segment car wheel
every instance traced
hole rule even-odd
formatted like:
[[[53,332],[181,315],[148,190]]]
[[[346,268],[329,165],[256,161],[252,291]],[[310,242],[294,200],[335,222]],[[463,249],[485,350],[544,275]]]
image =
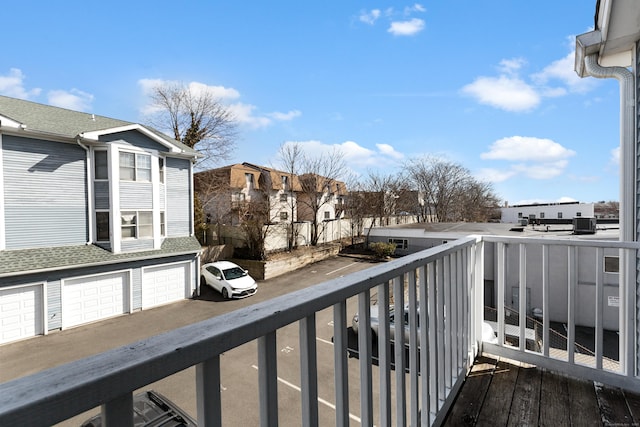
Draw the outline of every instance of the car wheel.
[[[204,275],[202,275],[200,279],[200,285],[203,286],[203,285],[206,286],[207,284],[206,280]]]
[[[229,298],[229,294],[226,287],[223,287],[222,290],[222,295],[224,299],[228,299]]]

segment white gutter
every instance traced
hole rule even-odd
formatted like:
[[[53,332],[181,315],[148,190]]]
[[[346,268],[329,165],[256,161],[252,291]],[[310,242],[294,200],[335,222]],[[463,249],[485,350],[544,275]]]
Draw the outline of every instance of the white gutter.
[[[92,170],[91,153],[89,147],[83,144],[80,137],[76,137],[76,141],[79,146],[85,150],[86,154],[86,174],[87,196],[87,213],[88,239],[86,243],[88,245],[93,244],[93,217],[92,212],[94,211],[93,207],[94,199],[93,195],[92,174]]]
[[[635,204],[636,162],[635,135],[634,131],[635,125],[635,111],[634,98],[635,93],[634,75],[625,67],[603,67],[598,64],[598,54],[589,54],[584,57],[584,70],[590,76],[598,78],[616,78],[620,83],[620,162],[621,166],[620,179],[620,241],[635,241]]]

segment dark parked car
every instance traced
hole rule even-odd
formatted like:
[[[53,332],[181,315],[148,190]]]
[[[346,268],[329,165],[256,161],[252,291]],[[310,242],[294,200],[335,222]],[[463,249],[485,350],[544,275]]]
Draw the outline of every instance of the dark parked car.
[[[135,395],[133,399],[133,414],[135,427],[160,427],[197,427],[196,422],[188,415],[167,398],[160,394],[152,390]],[[97,414],[82,424],[81,427],[99,427],[102,425],[101,414]]]

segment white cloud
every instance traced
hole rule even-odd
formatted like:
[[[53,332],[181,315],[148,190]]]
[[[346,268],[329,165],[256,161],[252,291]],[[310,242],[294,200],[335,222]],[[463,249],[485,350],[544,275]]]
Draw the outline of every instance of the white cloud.
[[[483,153],[479,156],[485,160],[500,160],[510,162],[514,162],[501,169],[482,169],[481,174],[488,182],[502,182],[517,176],[523,176],[530,179],[541,180],[551,179],[564,173],[568,165],[568,159],[576,154],[573,150],[568,149],[549,139],[530,137],[515,136],[495,141],[489,148],[489,151]]]
[[[550,63],[540,71],[529,76],[530,82],[523,79],[519,74],[527,62],[524,58],[503,59],[498,66],[499,77],[483,76],[477,77],[474,82],[463,87],[461,92],[474,98],[480,103],[513,112],[529,111],[537,107],[541,102],[542,98],[554,98],[564,96],[570,93],[584,93],[590,90],[597,84],[595,79],[581,78],[574,72],[574,50],[564,57]]]
[[[378,9],[374,9],[370,11],[367,11],[369,12],[364,11],[359,15],[359,19],[360,21],[370,25],[374,25],[381,15],[381,11]]]
[[[536,164],[518,164],[513,166],[512,169],[520,174],[532,179],[543,180],[553,178],[560,175],[565,169],[568,163],[566,160],[560,160],[556,162],[552,162]]]
[[[47,98],[50,105],[77,111],[84,111],[86,112],[91,110],[91,104],[94,99],[93,95],[74,88],[69,91],[61,90],[52,90],[47,93]]]
[[[621,154],[621,150],[620,146],[618,146],[611,150],[610,155],[611,153],[610,159],[610,163],[615,166],[618,167],[620,166]]]
[[[414,12],[426,12],[426,8],[422,5],[418,3],[417,3],[412,6],[408,7],[406,7],[404,11],[405,15],[409,15]]]
[[[317,140],[311,140],[307,141],[296,141],[308,156],[318,156],[332,152],[334,150],[341,152],[347,165],[354,169],[371,167],[398,161],[405,157],[403,154],[395,150],[391,145],[385,144],[376,144],[377,150],[370,149],[362,146],[354,141],[349,140],[339,144],[326,144]],[[289,141],[290,144],[295,141]]]
[[[392,158],[399,159],[397,160],[404,158],[403,154],[395,150],[391,145],[387,144],[376,144],[377,149],[378,147],[379,152],[383,154]]]
[[[520,161],[545,162],[563,159],[574,156],[576,154],[574,150],[567,149],[561,145],[549,139],[531,137],[513,136],[495,141],[490,147],[489,151],[481,154],[481,159]]]
[[[29,99],[40,94],[42,89],[36,88],[28,90],[24,87],[24,81],[26,77],[19,68],[11,68],[6,75],[0,75],[0,94],[11,97],[23,99]]]
[[[393,21],[387,31],[392,34],[396,36],[412,36],[422,31],[425,27],[425,20],[414,18],[407,21]]]
[[[517,173],[514,171],[502,170],[487,168],[485,168],[476,173],[475,175],[478,179],[482,181],[496,183],[505,181],[513,176]]]
[[[253,105],[240,103],[235,103],[228,106],[229,109],[239,123],[247,125],[252,128],[259,128],[266,127],[272,124],[272,120],[267,117],[254,115],[254,110],[257,108]]]
[[[501,60],[498,69],[501,73],[506,74],[513,75],[517,75],[517,72],[528,62],[522,58],[513,58],[511,59],[505,59]]]
[[[278,112],[269,113],[268,116],[274,119],[274,120],[283,121],[290,121],[302,115],[302,113],[298,110],[293,110],[286,113]]]
[[[530,110],[538,106],[540,102],[540,95],[528,84],[516,77],[511,77],[504,75],[497,78],[493,77],[479,77],[472,83],[462,88],[462,93],[473,97],[482,104],[488,105],[505,110],[517,112]]]
[[[235,117],[238,123],[254,128],[261,128],[270,126],[275,122],[286,121],[290,121],[302,115],[299,110],[292,110],[285,113],[276,111],[270,113],[256,114],[258,108],[254,105],[236,101],[241,97],[239,90],[222,86],[210,85],[200,82],[193,81],[186,84],[192,93],[197,94],[201,94],[206,93],[210,94],[226,106]],[[163,85],[183,85],[184,83],[174,80],[152,79],[144,78],[137,81],[142,90],[144,96],[149,97],[155,87]],[[141,113],[147,115],[152,114],[157,112],[157,108],[150,103],[150,99],[147,99],[147,103],[141,108]]]
[[[531,75],[532,80],[537,84],[541,86],[545,86],[551,81],[558,81],[568,87],[571,92],[581,93],[585,93],[593,88],[595,79],[584,78],[580,78],[574,70],[574,62],[575,52],[571,51],[568,55],[561,59],[555,61],[548,65],[540,72]]]

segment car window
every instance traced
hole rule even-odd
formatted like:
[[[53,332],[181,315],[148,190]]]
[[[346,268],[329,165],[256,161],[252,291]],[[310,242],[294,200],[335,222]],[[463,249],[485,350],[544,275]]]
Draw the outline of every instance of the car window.
[[[208,266],[207,269],[210,273],[214,275],[214,277],[219,278],[221,277],[221,274],[219,269],[213,266]]]
[[[227,280],[231,280],[239,278],[244,276],[247,275],[246,271],[238,267],[234,267],[232,268],[223,270],[224,276]]]

